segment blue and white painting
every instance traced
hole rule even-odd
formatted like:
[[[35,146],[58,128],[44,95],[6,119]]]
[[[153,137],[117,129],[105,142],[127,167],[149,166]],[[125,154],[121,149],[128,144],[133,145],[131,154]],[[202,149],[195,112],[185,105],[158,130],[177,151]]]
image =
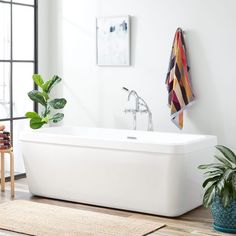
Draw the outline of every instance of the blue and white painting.
[[[97,26],[96,24],[97,30],[97,64],[101,66],[130,66],[130,27],[129,16],[124,16],[122,17],[111,17],[97,18]]]

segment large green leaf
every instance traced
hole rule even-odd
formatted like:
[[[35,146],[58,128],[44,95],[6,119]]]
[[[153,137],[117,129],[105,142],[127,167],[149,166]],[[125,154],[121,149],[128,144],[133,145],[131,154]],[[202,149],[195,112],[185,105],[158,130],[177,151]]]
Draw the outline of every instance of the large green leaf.
[[[236,172],[234,172],[234,174],[232,176],[232,186],[236,194]]]
[[[64,117],[64,114],[62,113],[58,113],[54,115],[50,120],[52,120],[53,123],[57,123],[61,121]]]
[[[203,183],[202,185],[204,189],[206,187],[208,183],[210,183],[217,182],[221,177],[221,175],[217,175],[206,179]]]
[[[216,188],[215,184],[214,184],[210,186],[205,192],[203,199],[203,203],[205,207],[209,207],[211,205],[216,193]]]
[[[235,191],[236,193],[236,173],[235,171],[232,177],[232,184]]]
[[[234,152],[228,148],[222,145],[217,145],[216,147],[224,156],[224,157],[233,163],[236,164],[236,156]]]
[[[218,191],[221,195],[223,188],[224,190],[225,185],[225,181],[224,178],[221,178],[219,182],[218,180],[217,187]]]
[[[225,187],[226,189],[228,185],[232,185],[234,183],[230,181],[232,181],[232,177],[235,172],[235,171],[231,169],[227,169],[223,175],[217,183],[217,188],[220,194],[222,194],[222,196],[226,193],[228,193],[224,191],[225,189]]]
[[[207,169],[214,169],[225,170],[226,169],[225,165],[224,165],[220,163],[213,163],[211,164],[207,164],[198,166],[199,169],[204,169],[202,170]]]
[[[34,90],[28,93],[29,98],[35,102],[40,103],[42,105],[46,107],[47,104],[45,99],[41,92],[37,91],[38,90]]]
[[[47,93],[43,91],[42,90],[42,94],[47,102],[48,98],[49,100],[49,97]]]
[[[228,206],[230,199],[232,198],[236,200],[236,156],[233,151],[226,147],[221,145],[217,145],[216,148],[221,152],[222,156],[218,155],[214,157],[220,162],[202,165],[197,168],[204,170],[207,177],[203,183],[203,187],[205,188],[205,192],[203,200],[204,205],[207,207],[211,205],[216,193],[220,198],[224,207]]]
[[[221,175],[225,172],[224,171],[217,169],[218,170],[211,171],[207,171],[203,174],[206,175],[208,175],[209,178],[211,175],[211,177],[217,175],[217,174]]]
[[[227,181],[231,181],[232,177],[232,176],[236,171],[236,170],[231,169],[227,169],[224,174],[223,177],[225,180],[225,181],[229,182]]]
[[[227,207],[229,203],[229,201],[231,197],[229,191],[230,190],[226,187],[225,187],[222,192],[221,197],[222,202],[224,207]]]
[[[55,75],[54,77],[53,75],[53,78],[49,80],[45,83],[42,85],[42,88],[44,92],[49,93],[50,93],[51,89],[62,80],[59,76]]]
[[[58,99],[55,99],[49,102],[50,105],[55,109],[61,109],[65,107],[63,106],[65,106],[67,102],[66,99],[62,98]]]
[[[215,176],[205,179],[205,180],[202,185],[203,189],[204,188],[208,185],[207,184],[211,183],[211,184],[215,183],[220,180],[221,176],[222,175],[215,175]]]
[[[24,115],[28,118],[42,118],[37,114],[39,113],[33,112],[28,112]]]
[[[233,199],[236,200],[236,190],[233,189]]]
[[[41,86],[45,83],[44,82],[42,78],[41,75],[37,74],[34,74],[32,78],[33,78],[34,81],[39,87],[43,87]]]
[[[222,163],[229,168],[230,168],[234,167],[232,165],[233,163],[232,162],[227,160],[226,158],[219,156],[215,155],[215,157],[218,161]]]
[[[42,127],[45,123],[46,122],[43,122],[41,118],[32,118],[30,121],[30,127],[33,129],[38,129]]]

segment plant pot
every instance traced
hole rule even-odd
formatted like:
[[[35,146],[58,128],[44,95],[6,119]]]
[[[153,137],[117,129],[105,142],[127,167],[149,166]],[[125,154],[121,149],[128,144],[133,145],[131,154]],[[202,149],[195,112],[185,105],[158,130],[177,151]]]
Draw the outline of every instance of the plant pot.
[[[211,210],[214,221],[213,228],[218,231],[229,233],[236,233],[236,200],[230,200],[229,204],[225,209],[223,206],[221,202],[221,200],[219,196],[216,196],[214,199],[213,204],[212,202]]]

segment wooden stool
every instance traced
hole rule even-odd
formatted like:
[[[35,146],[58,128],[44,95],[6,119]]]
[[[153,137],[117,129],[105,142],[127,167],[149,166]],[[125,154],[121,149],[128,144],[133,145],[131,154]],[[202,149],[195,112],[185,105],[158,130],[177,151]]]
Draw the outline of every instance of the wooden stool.
[[[13,198],[15,196],[14,185],[14,157],[13,150],[11,147],[10,149],[2,150],[0,150],[1,156],[1,170],[1,191],[4,192],[5,190],[5,154],[7,154],[7,152],[10,156],[10,173],[11,189],[11,197]]]

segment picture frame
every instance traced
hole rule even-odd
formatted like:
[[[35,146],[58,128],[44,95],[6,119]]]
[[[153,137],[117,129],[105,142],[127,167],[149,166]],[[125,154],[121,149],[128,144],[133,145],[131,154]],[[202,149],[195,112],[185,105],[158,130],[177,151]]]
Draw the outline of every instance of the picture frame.
[[[131,66],[130,55],[130,16],[128,15],[126,16],[102,17],[97,17],[96,20],[96,62],[98,66]]]

